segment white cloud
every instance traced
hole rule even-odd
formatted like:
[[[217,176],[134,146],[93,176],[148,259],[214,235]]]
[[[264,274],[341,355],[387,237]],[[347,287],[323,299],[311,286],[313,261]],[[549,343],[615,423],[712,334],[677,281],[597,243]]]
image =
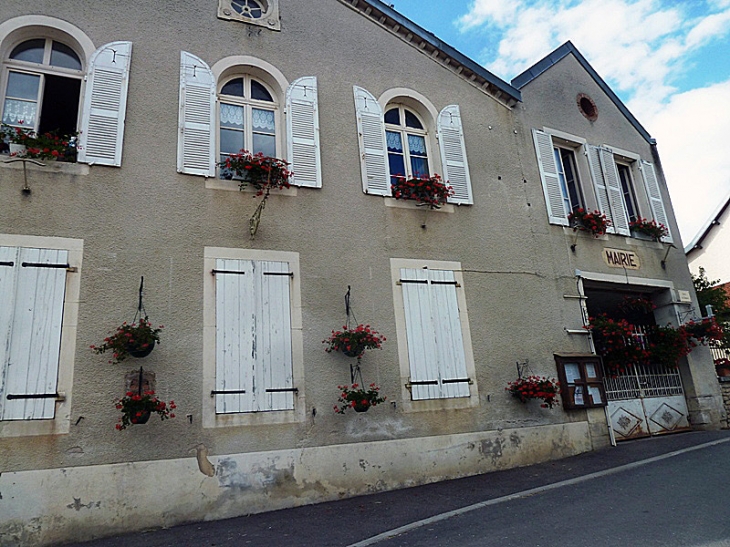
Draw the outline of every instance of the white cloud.
[[[684,243],[689,243],[716,208],[719,200],[725,197],[730,191],[730,154],[726,153],[727,129],[730,125],[730,109],[725,107],[730,101],[730,80],[721,83],[674,95],[663,109],[644,121],[656,139],[670,193]]]
[[[487,24],[505,25],[514,23],[514,19],[517,12],[522,6],[521,0],[474,0],[471,4],[469,11],[458,20],[457,24],[464,30],[469,29]]]

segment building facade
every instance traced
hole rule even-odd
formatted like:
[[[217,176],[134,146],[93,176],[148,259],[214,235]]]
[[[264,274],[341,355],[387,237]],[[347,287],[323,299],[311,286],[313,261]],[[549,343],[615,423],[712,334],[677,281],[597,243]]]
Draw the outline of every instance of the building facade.
[[[656,322],[678,324],[697,305],[655,146],[650,137],[571,44],[567,43],[509,85],[377,0],[267,1],[193,0],[169,12],[149,3],[104,3],[92,10],[82,0],[70,0],[61,14],[56,3],[8,1],[0,17],[0,116],[9,127],[79,132],[77,161],[0,161],[0,367],[0,545],[37,545],[270,510],[530,464],[595,449],[647,426],[658,411],[637,395],[605,407],[608,391],[591,392],[592,342],[584,328],[589,312],[611,308],[622,294],[642,294],[654,301]],[[723,406],[708,352],[700,347],[680,363],[659,431],[719,427]],[[258,197],[217,165],[242,148],[285,159],[294,173],[292,187],[271,195],[257,218]],[[586,399],[551,409],[516,401],[504,388],[521,373],[555,377],[581,365]],[[145,315],[162,328],[160,345],[147,357],[114,363],[90,350],[119,325]],[[174,419],[115,429],[120,414],[113,404],[140,379],[177,406]],[[454,195],[438,210],[392,198],[392,177],[437,174],[453,185]],[[348,321],[370,325],[387,338],[381,350],[367,351],[356,375],[356,359],[325,351],[322,341]],[[376,382],[387,401],[365,413],[334,414],[341,384]],[[572,230],[567,217],[575,205],[603,211],[613,222],[613,232],[596,238]],[[633,213],[668,225],[671,239],[654,243],[632,237],[627,225]]]

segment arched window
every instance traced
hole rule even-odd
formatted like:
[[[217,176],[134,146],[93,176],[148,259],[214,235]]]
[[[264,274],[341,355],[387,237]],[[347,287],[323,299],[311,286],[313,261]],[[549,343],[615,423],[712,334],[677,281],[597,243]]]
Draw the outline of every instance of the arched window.
[[[2,122],[11,126],[29,128],[40,133],[54,131],[61,135],[66,135],[77,131],[77,126],[81,85],[84,75],[83,65],[79,54],[66,44],[49,38],[35,38],[18,43],[4,61],[5,81]]]
[[[231,78],[222,85],[219,95],[219,150],[221,162],[230,154],[236,154],[243,149],[273,157],[280,157],[277,153],[277,120],[278,102],[274,93],[262,82],[248,75]],[[229,178],[225,173],[221,173],[222,178]]]
[[[401,105],[388,106],[384,115],[389,167],[392,181],[396,176],[416,177],[430,176],[427,148],[427,135],[424,124],[414,112]]]

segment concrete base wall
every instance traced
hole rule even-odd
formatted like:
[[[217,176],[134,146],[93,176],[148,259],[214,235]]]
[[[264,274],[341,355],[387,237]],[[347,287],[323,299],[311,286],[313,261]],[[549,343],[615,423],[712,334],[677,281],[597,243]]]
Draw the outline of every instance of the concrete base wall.
[[[343,498],[488,472],[565,457],[592,450],[588,423],[579,422],[555,425],[496,431],[263,452],[212,456],[203,445],[198,445],[196,457],[180,459],[5,473],[0,474],[0,547],[37,546],[66,541],[77,541],[194,521],[213,520]]]
[[[724,381],[720,383],[725,413],[722,417],[721,422],[721,427],[724,429],[730,429],[730,382]]]

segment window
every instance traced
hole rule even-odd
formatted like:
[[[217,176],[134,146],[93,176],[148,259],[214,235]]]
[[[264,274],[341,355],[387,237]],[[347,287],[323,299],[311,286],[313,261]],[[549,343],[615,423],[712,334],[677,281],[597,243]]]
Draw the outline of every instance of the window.
[[[237,21],[253,25],[260,26],[274,30],[280,30],[280,21],[278,0],[219,0],[218,15],[220,19]]]
[[[2,434],[10,436],[67,433],[69,424],[71,376],[74,356],[75,333],[82,245],[80,241],[57,238],[0,235],[0,314],[0,419],[3,423]],[[71,335],[63,336],[66,328]]]
[[[394,279],[394,294],[402,375],[407,389],[407,399],[418,401],[433,399],[467,399],[476,395],[475,375],[465,300],[458,263],[446,262],[429,262],[401,259],[391,259],[391,266]]]
[[[283,159],[290,163],[290,169],[294,174],[292,183],[297,186],[321,188],[321,161],[320,157],[317,82],[315,77],[307,76],[299,78],[290,84],[276,68],[265,62],[249,57],[234,57],[223,59],[214,65],[215,72],[202,59],[186,52],[181,52],[180,81],[180,134],[178,142],[178,172],[215,178],[217,162],[244,149]],[[220,172],[219,178],[230,178],[230,174]]]
[[[554,151],[557,173],[560,183],[560,187],[565,207],[567,211],[574,212],[580,208],[585,208],[584,202],[578,178],[574,151],[564,148],[554,147]]]
[[[54,131],[61,135],[66,135],[76,132],[81,84],[84,74],[79,56],[75,51],[63,43],[47,38],[39,38],[24,41],[13,48],[6,61],[7,77],[3,108],[2,122],[11,126],[29,128],[40,133]]]
[[[639,216],[636,197],[630,167],[625,164],[616,162],[616,166],[620,180],[623,197],[629,220],[629,222],[635,222]]]
[[[266,85],[247,75],[229,80],[221,87],[219,105],[219,133],[220,161],[224,161],[227,156],[238,153],[242,149],[272,157],[278,157],[276,143],[277,117],[278,106],[272,93]],[[221,170],[219,177],[224,178],[231,178],[231,174]]]
[[[206,363],[205,385],[209,415],[205,417],[206,426],[233,425],[256,422],[256,415],[269,414],[268,423],[290,421],[301,409],[297,408],[298,387],[301,382],[301,316],[299,308],[298,257],[295,253],[206,248],[206,276],[211,278],[210,284],[206,283],[206,324],[211,326],[206,343],[213,361]]]
[[[429,169],[425,128],[417,115],[410,110],[402,106],[394,106],[387,109],[384,116],[386,132],[389,170],[391,175],[391,183],[395,182],[395,177],[399,175],[411,178],[416,178],[430,175]]]
[[[391,182],[395,175],[415,176],[430,175],[441,169],[442,178],[454,188],[455,195],[447,201],[457,204],[472,204],[473,199],[460,111],[458,105],[448,105],[439,112],[419,94],[406,90],[397,90],[403,92],[403,97],[391,97],[408,104],[421,105],[421,110],[388,100],[385,110],[377,99],[365,89],[354,86],[356,117],[361,160],[362,188],[365,193],[391,197]],[[436,148],[433,132],[427,130],[435,125],[441,166],[435,164],[435,158],[429,157],[429,151]],[[432,118],[426,119],[424,113],[429,113]]]
[[[82,163],[121,166],[124,125],[132,42],[111,42],[94,51],[92,42],[79,30],[66,22],[42,16],[27,16],[14,19],[18,25],[3,41],[9,53],[3,60],[3,71],[0,80],[0,118],[2,122],[15,127],[27,127],[37,132],[57,131],[62,136],[79,131],[79,152],[77,160]],[[39,29],[45,29],[47,36],[38,36]]]

